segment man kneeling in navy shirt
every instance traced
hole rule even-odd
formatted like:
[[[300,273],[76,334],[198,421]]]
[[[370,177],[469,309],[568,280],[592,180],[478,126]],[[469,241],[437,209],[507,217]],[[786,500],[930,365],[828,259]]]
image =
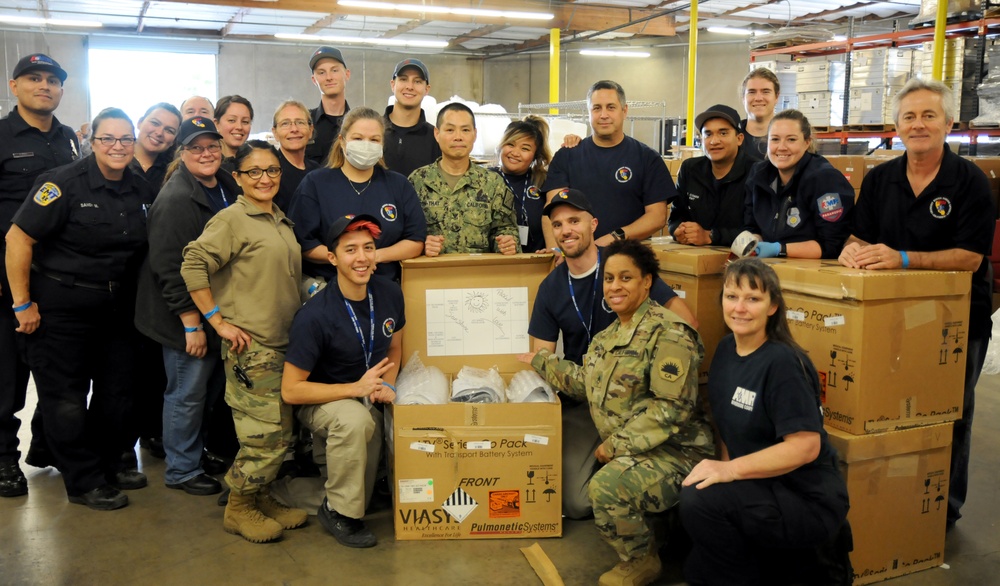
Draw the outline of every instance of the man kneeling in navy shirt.
[[[328,239],[329,261],[337,268],[337,278],[305,304],[298,312],[293,321],[282,381],[282,397],[287,404],[303,405],[298,412],[299,420],[313,432],[316,441],[325,440],[327,472],[326,496],[318,511],[319,522],[344,546],[361,548],[376,546],[376,537],[361,520],[372,494],[383,438],[383,418],[377,403],[390,403],[395,399],[394,384],[399,368],[401,353],[401,336],[397,335],[405,323],[403,297],[400,287],[390,280],[375,276],[375,240],[381,232],[380,222],[371,215],[342,217],[332,224]]]

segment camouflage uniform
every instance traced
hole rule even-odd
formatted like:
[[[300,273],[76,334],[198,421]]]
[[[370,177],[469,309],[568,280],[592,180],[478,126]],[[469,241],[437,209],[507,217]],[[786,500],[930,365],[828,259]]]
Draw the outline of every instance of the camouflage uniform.
[[[677,503],[681,482],[697,462],[714,454],[713,436],[705,415],[698,405],[698,369],[704,354],[700,336],[677,316],[649,299],[637,309],[628,327],[617,321],[594,337],[581,365],[559,359],[546,350],[539,351],[531,365],[556,388],[570,396],[587,400],[604,448],[613,459],[594,475],[589,485],[597,529],[623,560],[643,557],[653,545],[653,534],[644,513],[664,511]]]
[[[234,493],[242,495],[257,493],[275,479],[292,438],[292,407],[282,401],[280,392],[285,352],[262,345],[252,339],[250,346],[238,355],[224,349],[226,381],[225,399],[233,411],[233,416],[240,449],[224,480]],[[253,389],[248,389],[237,378],[232,368],[238,363],[253,382]]]
[[[499,253],[495,238],[501,235],[512,235],[517,243],[519,238],[513,206],[514,196],[500,175],[473,163],[469,169],[452,190],[443,176],[439,165],[441,157],[436,162],[417,169],[408,177],[419,197],[427,222],[427,234],[432,235],[445,235],[445,241],[442,253]]]

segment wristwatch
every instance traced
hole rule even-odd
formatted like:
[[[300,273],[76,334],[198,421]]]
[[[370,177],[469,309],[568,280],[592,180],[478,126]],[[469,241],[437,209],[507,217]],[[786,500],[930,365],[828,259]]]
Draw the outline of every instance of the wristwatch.
[[[612,237],[616,240],[625,240],[626,238],[624,229],[620,228],[611,232]]]

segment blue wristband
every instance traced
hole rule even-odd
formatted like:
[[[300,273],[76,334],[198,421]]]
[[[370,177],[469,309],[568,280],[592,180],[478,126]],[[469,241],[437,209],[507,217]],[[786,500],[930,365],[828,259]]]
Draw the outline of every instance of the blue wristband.
[[[219,312],[220,310],[218,305],[216,305],[213,309],[208,312],[204,314],[205,319],[208,320]]]
[[[901,254],[902,264],[902,268],[904,269],[908,268],[910,263],[909,260],[907,252],[902,250],[898,252]]]
[[[184,329],[185,333],[194,333],[199,331],[203,331],[203,326],[204,325],[200,324],[199,325],[192,327],[185,326]]]
[[[396,388],[392,385],[388,383],[384,382],[382,384],[390,389],[395,393],[396,393]]]
[[[33,305],[33,301],[28,301],[28,302],[22,305],[13,307],[13,312],[17,313],[22,312],[28,309]]]

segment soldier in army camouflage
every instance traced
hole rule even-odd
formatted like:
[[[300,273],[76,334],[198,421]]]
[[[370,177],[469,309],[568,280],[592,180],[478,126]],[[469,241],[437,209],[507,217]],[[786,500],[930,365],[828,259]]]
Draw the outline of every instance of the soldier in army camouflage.
[[[408,177],[419,197],[427,222],[427,234],[424,250],[425,256],[453,253],[488,253],[515,254],[521,251],[513,204],[513,194],[499,175],[472,163],[469,157],[477,135],[474,113],[464,104],[453,102],[439,110],[435,135],[443,155],[432,164],[417,169]]]
[[[256,543],[279,539],[284,529],[294,529],[307,523],[307,512],[289,507],[271,497],[268,486],[275,479],[292,438],[292,407],[281,400],[281,379],[291,323],[300,305],[301,250],[288,219],[271,201],[278,191],[281,169],[276,150],[264,141],[250,141],[236,152],[234,176],[244,193],[208,221],[202,234],[185,248],[181,274],[195,304],[222,339],[226,378],[225,400],[232,409],[240,449],[225,479],[231,491],[224,516],[224,529]],[[202,323],[190,330],[202,329]]]
[[[699,461],[714,454],[712,430],[698,404],[698,368],[705,353],[698,333],[677,315],[648,298],[652,280],[659,267],[653,251],[636,240],[618,240],[605,249],[608,255],[603,274],[605,300],[618,316],[612,325],[594,336],[581,366],[553,355],[547,350],[520,356],[521,361],[528,362],[556,388],[569,396],[587,400],[602,442],[594,454],[604,466],[592,478],[588,487],[598,530],[619,555],[621,562],[600,578],[599,585],[649,584],[660,574],[661,566],[646,513],[662,512],[677,503],[681,481]]]

